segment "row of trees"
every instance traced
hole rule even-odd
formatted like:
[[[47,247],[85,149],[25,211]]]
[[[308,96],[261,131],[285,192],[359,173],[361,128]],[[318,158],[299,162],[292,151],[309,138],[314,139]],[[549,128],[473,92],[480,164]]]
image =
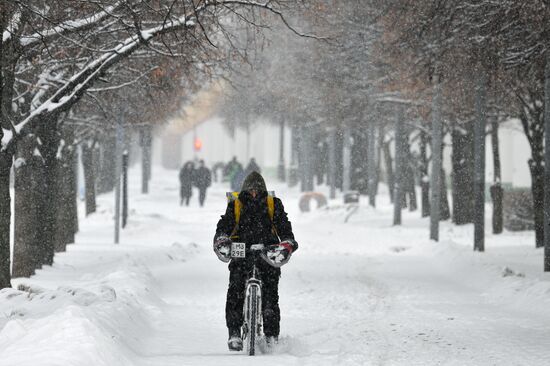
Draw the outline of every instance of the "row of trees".
[[[484,155],[484,145],[486,130],[486,122],[490,120],[495,164],[495,180],[492,191],[496,213],[502,209],[500,179],[500,163],[498,159],[498,125],[500,121],[511,118],[518,118],[521,122],[531,149],[531,157],[528,162],[531,174],[536,246],[543,247],[545,239],[544,210],[545,193],[544,174],[544,126],[545,108],[550,108],[550,103],[545,103],[546,92],[544,86],[548,41],[547,22],[550,11],[547,1],[533,1],[526,3],[511,1],[472,1],[416,1],[414,6],[406,6],[406,1],[393,1],[383,19],[388,38],[381,44],[392,45],[392,66],[397,75],[406,75],[411,82],[409,88],[400,88],[410,99],[425,94],[424,101],[432,101],[432,132],[446,121],[450,121],[468,141],[474,140],[474,159],[463,159],[464,165],[474,163],[473,186],[475,233],[475,249],[483,250]],[[550,270],[550,259],[547,255],[545,262],[545,270]],[[431,141],[434,147],[442,145],[440,139]],[[473,197],[465,192],[458,197]]]
[[[115,149],[118,130],[140,130],[146,165],[149,160],[151,127],[178,112],[183,102],[229,62],[241,61],[245,49],[234,41],[246,30],[259,29],[296,5],[293,1],[205,0],[118,0],[49,1],[43,0],[5,0],[0,3],[0,244],[0,287],[10,287],[10,173],[13,165],[15,173],[15,224],[13,276],[29,276],[37,268],[53,262],[54,252],[64,250],[66,244],[72,242],[77,229],[75,196],[76,152],[81,149],[85,173],[87,213],[94,212],[94,195],[96,184],[99,191],[111,190],[117,178],[113,172],[121,157]],[[150,173],[145,169],[145,182]]]
[[[280,51],[262,50],[256,62],[246,68],[238,82],[247,86],[236,95],[246,94],[246,98],[230,98],[226,111],[232,125],[265,117],[282,126],[289,125],[293,128],[293,151],[291,169],[299,163],[303,190],[312,190],[314,176],[327,174],[333,195],[337,187],[347,190],[353,188],[368,194],[371,204],[375,204],[377,185],[383,169],[396,206],[394,222],[399,225],[401,208],[422,206],[422,215],[431,217],[430,237],[438,241],[440,220],[451,218],[457,225],[475,222],[474,249],[484,251],[485,136],[490,133],[495,173],[491,188],[493,204],[493,233],[501,233],[503,225],[503,195],[498,138],[499,123],[514,118],[520,119],[532,153],[528,163],[531,174],[537,248],[544,245],[544,121],[546,104],[544,86],[548,39],[547,32],[549,11],[547,2],[541,0],[525,3],[514,1],[435,1],[375,0],[338,2],[319,0],[312,3],[306,18],[316,34],[326,37],[325,41],[313,42],[303,39],[291,40],[276,33],[271,40]],[[452,172],[445,172],[441,163],[445,136],[450,136],[452,155]],[[452,181],[452,207],[448,207],[446,175],[450,174]],[[421,205],[417,205],[414,184],[422,186]],[[547,246],[546,270],[550,270],[550,246]]]

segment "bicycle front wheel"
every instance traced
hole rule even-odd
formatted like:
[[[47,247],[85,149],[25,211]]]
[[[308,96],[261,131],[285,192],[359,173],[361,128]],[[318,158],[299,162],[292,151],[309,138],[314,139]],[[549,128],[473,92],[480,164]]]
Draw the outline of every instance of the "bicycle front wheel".
[[[246,319],[249,327],[248,330],[248,336],[246,340],[246,347],[248,355],[252,356],[255,355],[255,346],[257,327],[258,301],[257,295],[258,288],[255,286],[251,286],[250,291],[249,305],[248,312],[248,319]]]

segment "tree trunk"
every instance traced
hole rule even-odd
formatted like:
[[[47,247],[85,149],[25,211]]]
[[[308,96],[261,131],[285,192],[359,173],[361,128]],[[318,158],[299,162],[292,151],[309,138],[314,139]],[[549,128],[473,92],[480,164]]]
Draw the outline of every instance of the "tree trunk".
[[[286,180],[285,168],[284,149],[284,142],[285,122],[284,118],[281,118],[280,122],[279,131],[279,152],[278,175],[278,179],[283,182]]]
[[[10,184],[10,171],[13,159],[12,151],[6,150],[2,150],[0,147],[0,288],[11,287],[10,262],[10,243],[11,209]]]
[[[474,212],[474,250],[484,252],[484,242],[485,234],[484,230],[485,216],[485,157],[486,103],[486,80],[485,73],[482,71],[478,73],[475,100],[475,110],[476,114],[474,132],[474,179],[475,183],[473,188],[475,201]]]
[[[375,193],[377,196],[380,181],[382,177],[382,168],[381,170],[383,152],[384,148],[384,136],[385,138],[384,123],[379,123],[377,143],[376,169],[375,186]]]
[[[528,162],[531,175],[531,187],[533,202],[533,215],[535,232],[536,248],[544,247],[544,176],[545,172],[544,165],[544,138],[543,113],[538,114],[539,110],[529,115],[522,113],[520,117],[524,130],[529,142],[531,151],[531,157]]]
[[[293,187],[297,185],[299,179],[298,175],[298,171],[297,166],[298,168],[299,150],[299,129],[294,125],[291,130],[291,153],[289,170],[288,175],[288,180],[287,180],[289,187]]]
[[[406,167],[406,178],[404,182],[404,189],[409,199],[409,211],[412,212],[416,211],[418,207],[416,192],[416,180],[413,159],[410,148],[410,144],[407,135],[405,143]]]
[[[544,272],[550,272],[550,53],[546,51],[545,78],[545,95],[544,102],[545,100],[544,120],[545,140],[544,159],[545,163],[544,184],[545,188],[544,213],[544,259]]]
[[[53,261],[55,246],[58,203],[58,186],[57,182],[58,176],[58,163],[57,154],[60,139],[56,123],[43,123],[39,135],[42,141],[41,150],[42,157],[44,158],[44,204],[40,219],[42,224],[43,239],[43,254],[41,260],[41,264],[51,265]]]
[[[314,149],[312,153],[315,157],[314,173],[317,179],[317,184],[322,186],[325,182],[325,175],[328,175],[328,146],[324,134],[317,133],[315,137],[314,145],[311,147]]]
[[[450,219],[451,217],[450,207],[448,197],[447,179],[446,174],[444,169],[442,167],[440,175],[441,179],[440,194],[440,213],[439,215],[440,221],[445,221]]]
[[[385,142],[383,148],[384,152],[384,156],[386,175],[387,181],[390,197],[390,202],[394,204],[394,193],[395,185],[394,187],[395,182],[394,178],[393,163],[390,148],[390,142]]]
[[[458,225],[462,225],[473,222],[474,206],[474,197],[472,193],[472,189],[474,182],[473,178],[474,168],[473,124],[474,123],[467,123],[459,125],[455,122],[452,130],[452,197],[453,195],[452,214],[453,222]]]
[[[41,215],[43,209],[44,199],[42,178],[44,174],[44,165],[41,156],[32,153],[37,145],[34,137],[26,136],[18,142],[15,164],[14,205],[14,243],[12,277],[29,277],[35,273],[35,269],[40,268],[42,264],[40,260],[43,251],[42,244]]]
[[[336,194],[336,128],[331,128],[329,135],[329,170],[327,179],[328,179],[330,186],[330,198],[335,200]]]
[[[376,174],[376,156],[375,158],[376,150],[376,136],[375,132],[376,128],[376,124],[374,119],[371,119],[370,123],[367,128],[368,128],[367,135],[367,180],[368,188],[369,204],[372,208],[376,206]]]
[[[142,149],[142,194],[149,194],[149,182],[151,178],[151,145],[145,145]]]
[[[75,225],[75,217],[77,217],[76,198],[76,179],[75,160],[76,150],[73,144],[72,132],[64,128],[65,139],[63,141],[57,163],[57,169],[56,190],[57,198],[55,202],[57,206],[56,213],[55,235],[54,248],[55,252],[65,252],[67,244],[74,243],[76,230]]]
[[[105,193],[113,191],[115,184],[115,164],[116,160],[115,153],[115,147],[116,143],[115,138],[110,137],[105,139],[101,144],[101,152],[99,169],[100,169],[99,175],[99,179],[97,183],[97,194]]]
[[[129,157],[128,150],[124,150],[122,158],[122,228],[126,227],[128,216],[128,171]]]
[[[119,121],[116,126],[115,153],[115,175],[114,173],[115,181],[114,193],[115,203],[114,226],[115,231],[114,236],[114,243],[117,244],[119,243],[120,235],[120,215],[121,193],[121,182],[122,160],[122,156],[124,137],[124,129]]]
[[[313,169],[312,142],[311,128],[303,126],[300,128],[299,161],[299,171],[301,179],[301,192],[309,192],[314,190],[313,173]]]
[[[431,195],[430,236],[430,240],[439,241],[439,227],[441,202],[442,184],[442,178],[441,174],[442,170],[442,136],[443,122],[441,116],[442,93],[440,80],[436,70],[434,77],[434,92],[432,114],[433,118],[432,127],[432,160]]]
[[[529,161],[529,165],[532,181],[532,192],[534,212],[534,221],[535,229],[536,247],[539,248],[544,246],[544,211],[540,208],[543,204],[544,200],[544,168],[542,159],[539,158],[535,161],[532,157]]]
[[[95,143],[90,146],[87,142],[81,145],[82,156],[81,156],[83,168],[84,175],[85,197],[86,217],[92,213],[96,212],[96,199],[95,176],[96,169],[95,164],[95,150],[94,146]]]
[[[350,177],[350,190],[359,192],[359,194],[368,194],[368,134],[367,127],[359,127],[361,128],[350,131],[351,140]]]
[[[337,129],[337,131],[335,140],[336,144],[336,169],[335,184],[338,189],[343,190],[344,163],[343,150],[344,152],[344,135],[342,127]]]
[[[306,169],[306,180],[305,182],[307,191],[314,191],[315,187],[315,178],[314,180],[315,172],[314,159],[313,136],[313,131],[312,127],[307,127],[305,131],[306,133],[306,158],[307,162]]]
[[[349,191],[351,186],[351,131],[349,127],[345,125],[344,127],[343,140],[343,182],[342,191],[345,192]]]
[[[141,135],[140,144],[142,148],[142,193],[146,195],[149,191],[149,182],[151,178],[151,158],[152,136],[151,127],[146,125],[141,131]]]
[[[491,187],[491,196],[493,203],[493,213],[492,220],[493,234],[500,234],[503,230],[503,190],[501,182],[501,165],[499,149],[499,143],[498,132],[499,124],[497,119],[493,118],[491,125],[491,138],[493,158],[494,173],[493,184]]]
[[[395,170],[394,199],[394,206],[393,225],[401,225],[401,213],[403,201],[402,199],[403,193],[404,151],[403,123],[404,113],[403,106],[399,105],[396,112],[395,137]]]
[[[73,180],[73,184],[71,188],[72,192],[71,209],[73,212],[73,244],[74,242],[74,235],[79,232],[79,223],[78,206],[79,194],[78,190],[79,184],[79,152],[77,146],[73,144],[73,150],[74,150],[72,162],[72,166],[73,172],[72,171]]]
[[[428,172],[428,159],[427,155],[428,135],[425,131],[421,131],[420,140],[420,175],[421,179],[422,205],[422,212],[421,216],[426,217],[430,216],[430,184]]]

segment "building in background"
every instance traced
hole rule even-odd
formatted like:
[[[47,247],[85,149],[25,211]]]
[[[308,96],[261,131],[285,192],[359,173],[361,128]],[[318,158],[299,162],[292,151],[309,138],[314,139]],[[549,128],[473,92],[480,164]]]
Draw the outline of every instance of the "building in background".
[[[217,109],[222,93],[222,86],[216,85],[200,93],[192,103],[184,108],[183,117],[174,119],[168,123],[162,132],[155,137],[153,157],[154,164],[162,166],[166,169],[179,169],[185,161],[201,159],[210,167],[220,162],[227,163],[234,155],[245,166],[253,156],[266,174],[275,176],[279,160],[279,126],[264,120],[255,121],[248,130],[241,128],[230,131],[225,125],[222,117],[217,115]],[[499,127],[499,136],[503,187],[531,187],[531,178],[527,162],[530,157],[530,149],[519,120],[510,120]],[[490,135],[488,133],[486,143],[486,180],[489,185],[493,182],[493,162]],[[285,133],[284,154],[287,169],[289,165],[291,146],[291,131],[287,126]],[[444,166],[447,173],[451,172],[451,149],[444,148]]]
[[[179,169],[182,163],[189,160],[203,159],[209,168],[219,162],[227,163],[234,155],[245,167],[253,156],[266,174],[275,176],[279,160],[279,127],[264,120],[257,123],[248,131],[238,128],[232,133],[224,126],[222,118],[215,116],[199,123],[184,132],[177,134],[171,131],[158,137],[155,146],[155,164],[160,164],[167,169]],[[285,133],[285,155],[287,162],[290,155],[290,129],[286,128]],[[199,139],[202,147],[197,151],[195,144]]]

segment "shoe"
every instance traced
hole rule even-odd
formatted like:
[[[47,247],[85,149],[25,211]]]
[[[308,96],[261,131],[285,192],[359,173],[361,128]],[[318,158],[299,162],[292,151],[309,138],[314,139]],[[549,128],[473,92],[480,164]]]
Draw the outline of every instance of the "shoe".
[[[265,338],[266,342],[266,346],[267,344],[268,348],[271,348],[278,344],[278,337],[276,336],[266,336]]]
[[[239,337],[230,337],[228,341],[228,347],[230,351],[242,351],[243,349],[243,343],[241,338]]]
[[[230,351],[242,351],[243,347],[243,343],[240,332],[240,329],[230,329],[229,332],[228,346]]]
[[[274,352],[278,342],[278,337],[274,336],[265,336],[265,347],[262,349],[264,353],[269,354]]]

